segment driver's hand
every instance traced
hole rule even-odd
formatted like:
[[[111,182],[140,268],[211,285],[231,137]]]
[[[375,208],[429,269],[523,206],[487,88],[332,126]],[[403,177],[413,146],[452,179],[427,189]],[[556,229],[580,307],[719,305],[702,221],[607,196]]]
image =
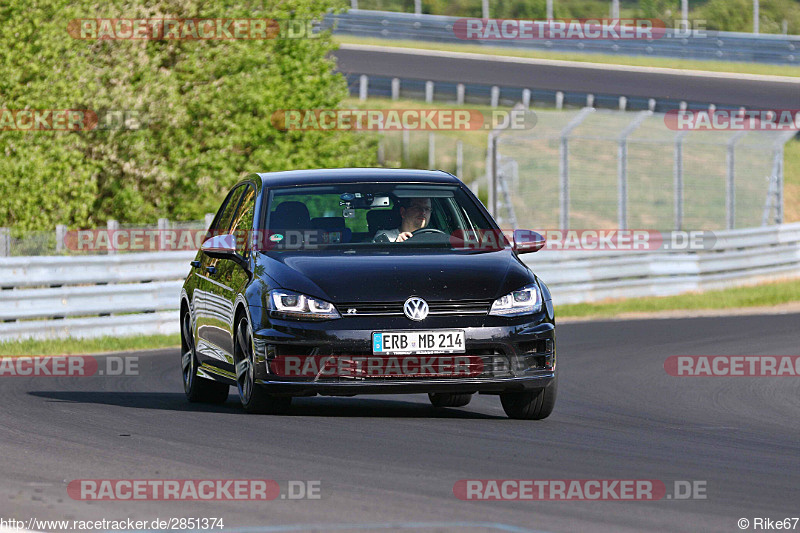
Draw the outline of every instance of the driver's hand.
[[[396,242],[402,242],[412,237],[413,236],[411,232],[401,232],[398,236],[396,240]]]

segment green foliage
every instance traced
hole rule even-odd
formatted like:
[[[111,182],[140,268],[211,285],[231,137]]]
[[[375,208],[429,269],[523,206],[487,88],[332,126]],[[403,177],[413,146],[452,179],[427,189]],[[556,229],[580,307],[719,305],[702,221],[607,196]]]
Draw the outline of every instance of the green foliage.
[[[343,7],[342,0],[303,0],[255,2],[184,0],[132,0],[107,4],[86,0],[6,0],[0,8],[0,109],[90,109],[102,116],[108,110],[135,110],[144,126],[139,129],[115,129],[69,132],[0,132],[0,225],[31,229],[51,228],[59,222],[76,227],[103,223],[109,217],[128,223],[152,223],[158,216],[176,219],[198,219],[216,209],[227,188],[249,172],[321,167],[375,166],[375,136],[326,131],[278,131],[270,122],[273,111],[281,109],[336,108],[347,94],[346,83],[326,55],[335,47],[327,33],[317,38],[258,40],[149,41],[141,40],[80,40],[69,37],[66,25],[74,18],[222,18],[319,19],[326,11]]]
[[[706,19],[708,30],[745,31],[752,31],[752,0],[711,0],[692,18]]]

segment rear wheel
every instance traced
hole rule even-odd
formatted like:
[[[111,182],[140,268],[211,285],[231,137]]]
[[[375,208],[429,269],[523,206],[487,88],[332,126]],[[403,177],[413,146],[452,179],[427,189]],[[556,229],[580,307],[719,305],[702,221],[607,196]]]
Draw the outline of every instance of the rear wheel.
[[[229,393],[229,385],[202,378],[196,375],[198,366],[190,311],[186,310],[181,319],[181,361],[184,389],[187,399],[191,402],[216,403],[222,403],[226,401]]]
[[[462,407],[468,405],[472,398],[472,393],[459,394],[447,393],[429,393],[428,396],[432,405],[436,407]]]
[[[555,404],[557,392],[557,378],[555,378],[546,387],[529,391],[508,393],[502,393],[500,397],[503,408],[508,417],[514,419],[538,420],[546,418],[551,414]]]
[[[251,328],[246,317],[239,319],[236,331],[235,350],[236,382],[243,408],[249,413],[275,414],[286,410],[291,405],[292,397],[273,396],[267,393],[264,388],[255,384],[255,352]]]

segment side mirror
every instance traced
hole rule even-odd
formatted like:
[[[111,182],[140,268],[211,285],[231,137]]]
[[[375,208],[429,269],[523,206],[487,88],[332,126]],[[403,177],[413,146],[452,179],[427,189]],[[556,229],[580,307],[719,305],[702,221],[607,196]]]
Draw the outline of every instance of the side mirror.
[[[208,239],[201,245],[201,251],[213,258],[224,259],[231,259],[236,257],[236,237],[232,234],[216,235]]]
[[[535,252],[543,248],[546,243],[545,238],[540,234],[534,231],[518,229],[514,231],[513,238],[513,248],[518,254]]]

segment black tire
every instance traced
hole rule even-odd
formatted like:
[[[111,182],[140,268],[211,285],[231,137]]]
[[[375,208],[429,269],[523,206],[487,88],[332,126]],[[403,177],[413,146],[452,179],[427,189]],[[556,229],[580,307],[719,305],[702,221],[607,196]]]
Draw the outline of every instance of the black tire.
[[[198,363],[190,314],[188,310],[183,313],[181,320],[181,361],[184,389],[188,401],[194,403],[212,403],[217,404],[224,403],[228,397],[230,386],[226,384],[210,380],[197,376]]]
[[[472,398],[472,393],[457,394],[451,393],[429,393],[428,396],[432,405],[436,407],[462,407],[468,405]]]
[[[285,411],[291,406],[292,396],[274,396],[267,393],[264,388],[255,383],[255,375],[254,348],[252,331],[246,317],[242,317],[239,321],[235,330],[234,357],[236,364],[236,375],[237,387],[242,405],[246,412],[256,414],[277,414]]]
[[[513,419],[536,420],[540,420],[548,417],[551,413],[555,404],[557,393],[557,377],[549,384],[543,388],[524,392],[502,393],[500,397],[503,408],[508,417]]]

